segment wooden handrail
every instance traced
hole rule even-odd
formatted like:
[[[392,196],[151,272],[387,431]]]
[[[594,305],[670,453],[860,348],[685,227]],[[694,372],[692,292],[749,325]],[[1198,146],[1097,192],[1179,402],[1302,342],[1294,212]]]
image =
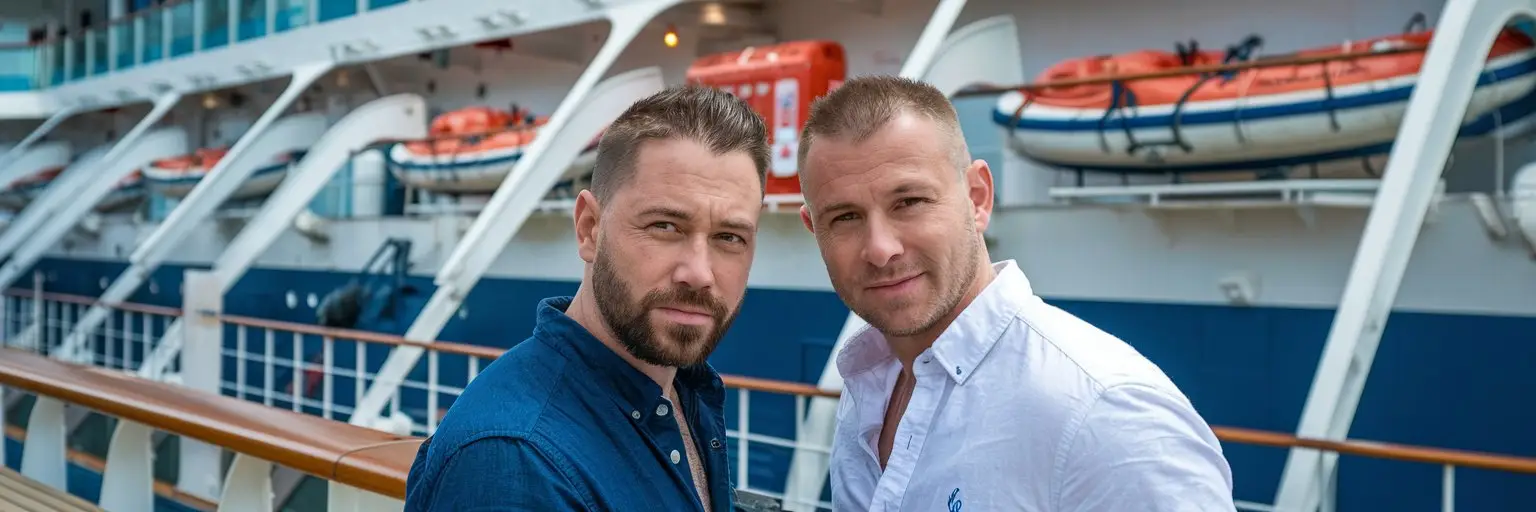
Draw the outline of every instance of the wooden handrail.
[[[78,365],[16,349],[0,347],[0,383],[84,407],[112,416],[242,453],[349,486],[402,500],[405,495],[405,480],[422,438],[401,436],[234,398],[144,379],[111,370]]]
[[[1224,442],[1286,448],[1298,447],[1311,448],[1349,455],[1432,464],[1536,474],[1536,458],[1511,456],[1471,451],[1434,448],[1360,440],[1339,441],[1296,437],[1290,434],[1242,428],[1214,426],[1211,430]],[[359,330],[329,328],[311,325],[235,316],[223,316],[222,321],[232,324],[383,344],[420,346],[429,350],[492,359],[499,357],[504,349],[450,342],[419,343],[398,336]],[[749,391],[814,397],[839,398],[842,392],[801,383],[734,375],[722,375],[725,386]],[[45,299],[92,304],[95,299],[67,294],[43,293]],[[5,295],[31,298],[33,293],[25,289],[13,288],[6,291]],[[136,305],[141,308],[169,309],[178,316],[181,312],[172,308]],[[128,304],[116,307],[127,309]]]
[[[1182,67],[1148,72],[1037,82],[1007,86],[986,85],[963,90],[952,95],[958,97],[992,95],[1015,91],[1036,91],[1053,88],[1088,85],[1095,85],[1192,75],[1238,71],[1268,67],[1293,66],[1378,57],[1427,51],[1428,45],[1409,45],[1390,49],[1315,55],[1270,57],[1232,63]]]

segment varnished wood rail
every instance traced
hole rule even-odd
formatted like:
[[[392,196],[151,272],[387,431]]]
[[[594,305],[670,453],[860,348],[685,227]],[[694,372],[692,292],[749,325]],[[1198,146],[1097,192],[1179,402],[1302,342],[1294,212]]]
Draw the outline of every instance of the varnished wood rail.
[[[62,403],[69,403],[120,419],[104,469],[104,482],[125,479],[144,483],[142,489],[102,487],[102,508],[148,509],[155,491],[153,480],[139,468],[149,465],[151,428],[222,447],[238,454],[220,501],[229,507],[260,506],[252,503],[233,503],[229,500],[271,500],[270,463],[288,467],[331,481],[331,510],[370,510],[404,498],[406,477],[422,438],[393,434],[273,408],[247,401],[139,378],[116,371],[74,364],[12,348],[0,348],[0,384],[38,395],[26,432],[62,432]],[[26,435],[22,469],[26,476],[58,487],[64,482],[62,437]],[[123,446],[119,443],[141,443],[146,446]]]

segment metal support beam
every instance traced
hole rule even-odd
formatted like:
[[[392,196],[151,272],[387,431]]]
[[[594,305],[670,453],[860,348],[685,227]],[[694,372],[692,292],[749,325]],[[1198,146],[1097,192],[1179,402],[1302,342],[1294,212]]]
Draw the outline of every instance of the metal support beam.
[[[1387,163],[1375,204],[1370,214],[1299,422],[1297,436],[1340,440],[1347,436],[1385,325],[1414,246],[1490,48],[1501,28],[1513,17],[1534,15],[1532,0],[1471,0],[1446,3]],[[1324,488],[1334,480],[1338,455],[1325,455],[1310,449],[1291,449],[1276,498],[1276,510],[1309,511],[1318,509]]]
[[[223,359],[223,324],[220,319],[222,312],[224,290],[214,275],[207,271],[189,270],[185,272],[183,306],[184,312],[178,322],[183,324],[183,338],[196,341],[183,344],[181,375],[183,384],[192,390],[217,395],[221,394]],[[219,446],[182,436],[179,448],[179,466],[177,488],[186,493],[208,500],[217,499],[221,488],[221,468],[223,449]]]
[[[599,84],[600,79],[639,32],[658,14],[680,0],[660,0],[613,7],[608,10],[611,26],[609,37],[548,121],[485,206],[435,278],[436,291],[403,337],[414,341],[431,342],[462,305],[462,301],[534,211],[537,205],[565,172],[575,158],[600,130],[636,101],[665,88],[659,69],[652,67],[619,74]],[[371,427],[385,404],[391,400],[424,351],[423,347],[404,345],[394,348],[351,417],[351,424]]]
[[[226,293],[278,237],[289,228],[295,218],[355,152],[376,141],[421,139],[427,136],[426,104],[422,97],[414,94],[400,94],[371,101],[348,114],[323,135],[279,187],[265,202],[260,210],[228,245],[213,266],[212,271],[221,288],[220,293]],[[178,318],[164,332],[161,340],[145,360],[138,373],[142,377],[158,380],[181,349],[183,320]]]
[[[185,154],[188,150],[185,130],[178,128],[164,128],[152,133],[146,133],[181,99],[181,93],[173,91],[157,99],[154,108],[95,165],[67,172],[79,176],[73,180],[61,175],[59,182],[68,179],[68,183],[55,182],[48,189],[60,189],[60,193],[45,196],[26,208],[23,214],[32,213],[38,225],[33,232],[18,232],[15,226],[0,235],[0,247],[9,248],[4,239],[12,237],[22,238],[14,252],[0,255],[11,257],[0,269],[0,289],[6,289],[81,220],[127,176],[156,159]]]
[[[293,149],[289,141],[264,136],[283,113],[313,82],[334,67],[329,61],[302,67],[295,72],[288,87],[240,138],[196,186],[136,249],[129,259],[130,267],[120,274],[76,324],[64,341],[62,348],[69,351],[82,350],[87,344],[88,337],[106,321],[113,307],[128,299],[194,229],[198,223],[207,218],[261,167],[280,153]],[[303,123],[303,128],[318,137],[324,130],[324,118],[318,114],[305,114],[285,121]]]
[[[81,180],[89,176],[94,168],[103,162],[103,158],[112,152],[115,146],[102,145],[87,151],[64,169],[36,198],[31,201],[9,222],[4,231],[0,231],[0,261],[10,255],[42,224],[50,220],[50,212],[45,205],[55,205],[62,201],[67,201],[71,191],[80,185]]]
[[[60,110],[46,120],[21,141],[7,151],[0,159],[0,187],[22,177],[18,174],[26,169],[15,169],[13,165],[31,146],[50,132],[66,119],[72,116],[80,109],[76,105]]]

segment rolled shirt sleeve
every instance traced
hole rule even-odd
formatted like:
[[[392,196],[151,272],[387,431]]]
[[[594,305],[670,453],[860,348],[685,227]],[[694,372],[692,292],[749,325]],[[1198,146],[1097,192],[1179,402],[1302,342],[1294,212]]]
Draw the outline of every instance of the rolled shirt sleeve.
[[[1194,511],[1234,511],[1231,471],[1217,440],[1209,427],[1188,402],[1180,396],[1147,385],[1125,384],[1107,388],[1084,416],[1077,428],[1067,433],[1065,454],[1058,462],[1057,510],[1077,512],[1104,512],[1133,510],[1149,512]]]

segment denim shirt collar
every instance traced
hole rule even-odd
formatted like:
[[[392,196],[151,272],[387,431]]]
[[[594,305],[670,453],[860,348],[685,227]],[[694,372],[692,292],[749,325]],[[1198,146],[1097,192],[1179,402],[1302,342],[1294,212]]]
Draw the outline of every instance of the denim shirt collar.
[[[538,306],[534,338],[551,343],[555,349],[573,360],[580,360],[594,370],[592,378],[597,379],[602,387],[613,391],[616,404],[627,412],[652,410],[662,398],[662,389],[655,381],[640,371],[598,339],[588,330],[565,313],[574,298],[567,296],[543,299]],[[724,388],[722,378],[708,363],[679,368],[673,382],[680,399],[686,402],[687,396],[692,395],[712,404],[724,403]]]

